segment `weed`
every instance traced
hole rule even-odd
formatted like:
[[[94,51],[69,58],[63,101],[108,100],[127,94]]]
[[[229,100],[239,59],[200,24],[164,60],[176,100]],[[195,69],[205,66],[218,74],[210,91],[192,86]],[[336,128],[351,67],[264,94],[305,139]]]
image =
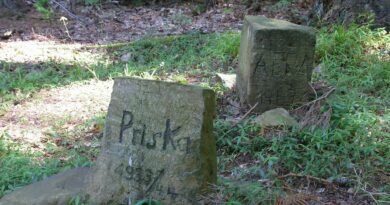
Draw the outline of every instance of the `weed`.
[[[271,10],[276,11],[284,10],[291,4],[291,0],[279,0],[278,2],[273,5],[272,4]]]
[[[199,4],[194,7],[196,8],[193,8],[192,13],[194,16],[200,15],[201,14],[205,12],[207,8],[206,7],[204,4]]]
[[[70,40],[71,39],[72,39],[69,32],[67,25],[68,23],[68,19],[66,17],[62,16],[60,19],[60,20],[63,24],[65,28],[65,32]]]
[[[87,5],[96,5],[101,4],[101,0],[84,0],[84,3]]]
[[[223,11],[224,14],[232,14],[233,13],[233,9],[231,8],[224,8]]]
[[[49,19],[53,14],[53,12],[49,7],[49,0],[37,0],[34,5],[34,7],[45,19]]]
[[[238,205],[251,204],[249,205],[256,204],[274,204],[275,198],[279,194],[281,190],[272,190],[266,187],[261,185],[261,183],[249,181],[228,180],[223,178],[219,180],[220,184],[216,188],[216,194],[220,197],[214,197],[219,199],[216,202],[214,198],[213,204],[221,204]]]
[[[83,201],[83,197],[79,196],[75,196],[73,197],[72,197],[70,201],[69,200],[68,205],[86,205]]]
[[[179,13],[175,15],[172,18],[173,22],[182,26],[188,25],[192,23],[192,18],[182,13]]]

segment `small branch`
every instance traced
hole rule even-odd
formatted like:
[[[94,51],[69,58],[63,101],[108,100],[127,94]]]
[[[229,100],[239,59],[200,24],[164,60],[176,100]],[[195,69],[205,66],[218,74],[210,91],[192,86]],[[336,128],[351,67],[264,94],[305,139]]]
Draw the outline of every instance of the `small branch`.
[[[375,203],[376,204],[378,204],[378,202],[375,198],[372,193],[367,191],[363,189],[360,190],[362,190],[367,193],[368,193],[371,198]]]
[[[289,177],[299,177],[309,179],[315,180],[327,186],[333,187],[332,188],[344,193],[348,193],[346,191],[340,188],[335,184],[324,179],[308,175],[305,175],[293,173],[290,173],[276,178],[281,179]]]
[[[308,83],[310,87],[313,91],[315,93],[315,97],[317,100],[318,96],[316,90],[315,90],[311,84],[312,83]]]
[[[329,91],[320,97],[316,99],[301,106],[293,110],[298,110],[306,106],[308,106],[322,100],[328,98],[326,97],[330,97],[328,96],[335,91],[335,88],[331,88]]]
[[[235,127],[236,126],[242,121],[255,109],[258,104],[258,102],[246,112],[241,119],[236,122],[232,127]]]
[[[308,175],[305,175],[293,173],[291,173],[281,176],[277,177],[280,179],[281,179],[289,177],[303,177],[308,179],[312,179],[320,182],[327,185],[332,184],[332,183],[324,179]]]

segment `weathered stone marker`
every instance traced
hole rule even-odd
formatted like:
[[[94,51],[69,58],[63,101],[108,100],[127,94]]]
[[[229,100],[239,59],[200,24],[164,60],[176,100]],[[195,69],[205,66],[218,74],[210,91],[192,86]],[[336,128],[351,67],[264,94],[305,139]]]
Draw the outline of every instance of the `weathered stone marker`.
[[[239,67],[237,73],[237,86],[240,96],[241,102],[254,106],[257,102],[257,107],[253,110],[261,113],[268,110],[279,107],[289,108],[293,104],[305,101],[310,90],[309,83],[311,79],[315,45],[315,35],[314,30],[308,27],[298,25],[281,20],[271,19],[259,16],[246,16],[241,36]]]
[[[215,112],[215,99],[213,90],[192,86],[180,85],[174,83],[128,78],[116,78],[107,115],[101,154],[93,168],[80,168],[64,172],[37,183],[29,185],[7,195],[0,199],[0,205],[66,205],[74,197],[79,196],[89,204],[99,205],[114,204],[133,204],[140,199],[151,199],[162,202],[167,205],[185,205],[199,204],[199,196],[208,189],[209,184],[216,183],[216,147],[213,135],[213,120]]]
[[[197,204],[199,194],[206,190],[208,185],[216,182],[216,146],[212,133],[215,104],[214,94],[212,90],[195,87],[157,81],[142,80],[125,78],[117,78],[115,82],[106,122],[105,134],[102,153],[98,161],[95,174],[91,178],[91,186],[87,189],[92,203],[104,204],[117,203],[131,204],[138,200],[151,198],[167,204]]]

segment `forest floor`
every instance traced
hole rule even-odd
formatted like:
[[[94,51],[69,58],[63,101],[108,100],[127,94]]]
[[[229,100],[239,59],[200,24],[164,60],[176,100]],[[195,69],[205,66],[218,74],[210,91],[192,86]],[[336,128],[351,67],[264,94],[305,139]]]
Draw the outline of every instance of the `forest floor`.
[[[240,108],[235,91],[224,88],[216,79],[216,73],[235,73],[242,21],[244,14],[260,14],[301,23],[307,23],[308,5],[265,2],[256,9],[235,2],[221,4],[204,12],[198,12],[197,4],[174,4],[166,6],[127,7],[110,4],[98,6],[79,6],[75,12],[80,18],[60,21],[61,16],[68,16],[62,9],[50,20],[42,20],[34,10],[27,12],[26,17],[4,16],[0,18],[0,35],[10,30],[12,35],[0,41],[0,165],[0,197],[10,191],[63,170],[79,166],[91,166],[99,151],[105,116],[110,98],[113,76],[134,76],[193,84],[210,87],[217,92],[219,113],[215,123],[215,131],[218,142],[219,181],[214,195],[206,197],[210,204],[376,204],[386,204],[389,200],[389,146],[389,126],[390,114],[388,109],[389,85],[390,73],[385,69],[389,64],[390,36],[382,31],[370,31],[365,28],[353,28],[336,32],[321,30],[317,53],[317,61],[325,71],[315,74],[313,84],[319,85],[318,94],[324,94],[324,87],[338,87],[333,98],[321,105],[321,109],[333,109],[333,115],[328,133],[335,138],[324,140],[324,135],[316,131],[292,132],[285,138],[276,137],[272,140],[261,136],[260,128],[245,120],[240,121],[249,109]],[[369,75],[356,70],[339,72],[340,67],[355,69],[360,66],[374,71]],[[366,149],[355,149],[365,143]],[[376,55],[374,60],[366,54]],[[333,147],[335,143],[346,147]],[[232,126],[239,121],[241,126]],[[362,53],[350,52],[354,49]],[[248,119],[256,116],[251,114]]]
[[[7,8],[0,8],[0,13],[4,13],[0,20],[0,34],[4,33],[8,31],[13,31],[11,41],[17,41],[36,40],[41,41],[54,40],[60,42],[73,42],[99,44],[104,44],[116,42],[126,42],[149,36],[162,36],[184,34],[197,32],[204,33],[220,32],[228,30],[240,30],[244,15],[263,15],[287,20],[300,24],[309,22],[308,18],[310,5],[302,3],[288,3],[284,1],[279,2],[269,1],[262,1],[254,8],[239,1],[226,1],[226,3],[219,3],[215,6],[205,11],[201,4],[191,3],[184,3],[178,4],[142,6],[135,7],[123,6],[111,3],[91,6],[78,5],[73,13],[77,17],[70,17],[68,12],[58,7],[51,18],[44,21],[38,12],[30,7],[25,9],[26,11],[24,16],[16,16],[9,12],[6,12]],[[62,5],[67,6],[67,1],[59,1]],[[61,20],[62,16],[67,17],[66,21]]]

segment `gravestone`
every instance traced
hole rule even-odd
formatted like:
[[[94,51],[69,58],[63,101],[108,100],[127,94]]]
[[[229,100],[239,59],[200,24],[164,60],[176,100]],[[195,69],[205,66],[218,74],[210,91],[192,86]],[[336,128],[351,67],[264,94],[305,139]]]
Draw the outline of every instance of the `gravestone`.
[[[198,204],[199,197],[207,188],[211,184],[216,183],[216,145],[212,134],[215,105],[214,92],[208,89],[165,82],[124,78],[116,78],[106,120],[106,124],[101,154],[97,161],[95,172],[90,179],[91,183],[87,191],[92,204],[132,204],[141,199],[153,199],[168,204]]]
[[[213,120],[215,113],[215,96],[212,90],[166,82],[126,78],[116,78],[107,115],[101,154],[97,160],[95,168],[78,168],[55,175],[44,180],[24,187],[7,195],[0,199],[0,205],[67,205],[71,199],[78,197],[89,204],[103,205],[110,204],[135,204],[138,200],[151,199],[167,205],[199,204],[200,196],[207,191],[210,184],[216,183],[216,147],[213,135]]]
[[[307,98],[310,91],[309,82],[311,81],[315,44],[315,34],[313,29],[284,21],[258,16],[246,16],[241,36],[240,52],[239,57],[239,67],[237,71],[237,86],[240,96],[241,103],[248,104],[252,106],[257,105],[254,111],[261,113],[268,110],[280,107],[289,108],[294,104],[304,102]]]

